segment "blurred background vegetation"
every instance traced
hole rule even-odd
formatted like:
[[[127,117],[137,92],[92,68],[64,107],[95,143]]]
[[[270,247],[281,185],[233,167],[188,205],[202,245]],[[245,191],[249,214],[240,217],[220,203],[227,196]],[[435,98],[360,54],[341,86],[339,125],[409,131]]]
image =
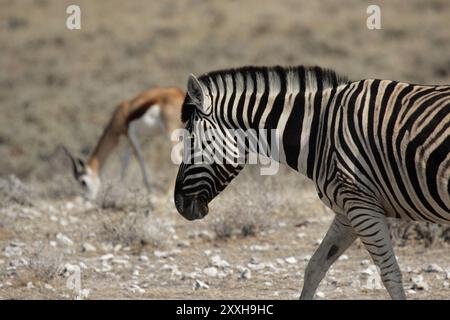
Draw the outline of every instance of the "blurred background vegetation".
[[[15,174],[21,179],[44,180],[59,170],[66,171],[66,166],[55,160],[55,146],[62,142],[74,151],[85,156],[89,153],[113,109],[121,100],[128,99],[143,90],[153,86],[177,86],[184,88],[187,76],[191,72],[198,74],[215,69],[246,65],[317,65],[334,69],[352,79],[383,78],[419,83],[450,84],[450,2],[446,0],[412,1],[388,1],[335,0],[305,1],[294,0],[272,1],[251,0],[241,1],[212,1],[190,0],[171,1],[119,0],[97,1],[80,0],[75,2],[82,8],[82,30],[68,30],[65,26],[67,16],[66,7],[75,1],[45,0],[0,0],[0,111],[0,176]],[[368,4],[377,4],[381,6],[382,30],[368,30],[366,26]],[[167,145],[164,138],[159,147]],[[158,160],[149,159],[159,167]]]

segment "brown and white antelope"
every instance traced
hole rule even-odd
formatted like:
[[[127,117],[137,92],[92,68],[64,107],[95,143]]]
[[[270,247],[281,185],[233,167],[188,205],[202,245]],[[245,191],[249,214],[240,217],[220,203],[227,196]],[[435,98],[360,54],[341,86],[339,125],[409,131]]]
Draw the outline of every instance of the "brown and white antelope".
[[[178,88],[154,88],[143,92],[131,100],[124,101],[117,106],[112,115],[108,124],[104,129],[103,133],[90,156],[86,162],[74,156],[64,147],[62,148],[71,160],[74,176],[81,186],[86,197],[91,200],[96,198],[101,186],[101,180],[100,175],[109,155],[117,146],[122,135],[126,136],[129,143],[123,155],[120,177],[123,181],[132,152],[134,153],[139,163],[145,186],[150,192],[150,185],[144,158],[142,152],[140,138],[144,137],[148,138],[152,130],[159,127],[169,135],[174,129],[182,128],[181,115],[181,107],[186,94]],[[180,158],[175,160],[181,161],[181,154],[175,156]]]

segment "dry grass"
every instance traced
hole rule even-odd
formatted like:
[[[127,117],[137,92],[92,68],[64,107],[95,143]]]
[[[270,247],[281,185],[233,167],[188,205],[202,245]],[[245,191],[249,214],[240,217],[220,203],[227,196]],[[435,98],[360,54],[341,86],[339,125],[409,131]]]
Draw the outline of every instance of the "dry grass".
[[[61,251],[41,244],[39,244],[31,248],[27,249],[24,255],[24,262],[23,266],[18,267],[16,272],[17,274],[17,280],[23,285],[30,283],[41,286],[45,284],[49,284],[59,280],[56,278],[60,275],[63,259],[63,255]]]
[[[450,226],[446,225],[435,224],[424,222],[412,222],[397,220],[391,220],[389,224],[392,238],[396,245],[401,246],[412,245],[413,243],[417,244],[421,244],[426,247],[437,244],[450,243]]]
[[[10,175],[5,178],[0,178],[0,202],[1,206],[7,206],[12,204],[16,204],[24,206],[32,206],[34,200],[36,196],[33,192],[30,187],[22,183],[15,175]]]
[[[297,189],[293,184],[297,178],[296,184],[300,180],[292,174],[287,174],[286,170],[281,170],[280,174],[270,177],[263,177],[258,174],[258,167],[250,167],[245,170],[227,189],[224,193],[216,199],[212,209],[214,212],[214,218],[210,224],[210,227],[218,239],[223,240],[236,236],[241,237],[254,236],[262,232],[274,224],[274,217],[282,212],[290,212],[298,203]]]
[[[103,229],[101,233],[103,239],[114,244],[120,244],[126,246],[145,246],[158,247],[162,245],[165,238],[164,229],[160,224],[155,221],[152,221],[149,216],[141,212],[141,213],[130,212],[122,216],[117,220],[111,220],[107,219],[107,221],[103,223]]]

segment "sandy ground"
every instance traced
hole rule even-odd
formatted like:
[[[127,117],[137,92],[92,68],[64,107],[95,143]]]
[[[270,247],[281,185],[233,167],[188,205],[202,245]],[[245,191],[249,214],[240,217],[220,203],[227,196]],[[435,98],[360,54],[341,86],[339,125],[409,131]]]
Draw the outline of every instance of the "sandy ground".
[[[0,278],[0,299],[43,298],[156,298],[228,298],[293,299],[300,294],[305,266],[334,216],[319,203],[311,183],[293,173],[285,172],[272,178],[263,178],[250,171],[237,179],[231,188],[215,201],[206,220],[190,224],[176,213],[169,190],[177,168],[168,161],[169,147],[163,136],[152,138],[146,149],[152,180],[155,209],[148,213],[137,166],[133,165],[126,185],[105,188],[96,202],[84,202],[71,178],[67,160],[55,147],[61,142],[83,157],[89,153],[114,107],[122,101],[151,86],[184,86],[188,74],[241,65],[305,64],[329,67],[353,79],[386,78],[418,83],[450,83],[450,3],[446,0],[381,2],[382,30],[371,31],[366,28],[366,2],[354,0],[337,1],[197,1],[77,1],[82,11],[82,30],[70,31],[65,28],[65,9],[72,1],[42,0],[0,0]],[[449,297],[450,258],[448,245],[438,239],[430,246],[410,241],[395,248],[404,274],[404,284],[409,298],[439,299]],[[367,254],[358,241],[332,269],[320,287],[319,299],[383,299],[388,297],[384,289],[366,285],[374,272]],[[105,180],[117,181],[118,151],[112,157],[104,173]],[[69,285],[80,273],[81,287]],[[247,198],[242,199],[243,187]]]

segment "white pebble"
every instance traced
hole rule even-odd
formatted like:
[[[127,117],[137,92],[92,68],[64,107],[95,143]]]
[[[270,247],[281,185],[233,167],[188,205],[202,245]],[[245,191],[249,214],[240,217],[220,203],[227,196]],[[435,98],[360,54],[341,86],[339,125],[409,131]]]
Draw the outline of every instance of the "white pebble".
[[[230,266],[230,264],[226,261],[222,259],[219,255],[214,255],[211,259],[212,265],[217,267],[220,268],[226,268]]]
[[[285,261],[289,264],[295,264],[297,263],[297,259],[294,257],[292,256],[285,259]]]
[[[247,268],[242,268],[241,272],[240,273],[240,278],[243,279],[247,279],[245,280],[251,279],[251,270]]]
[[[62,234],[63,233],[59,233],[56,235],[56,239],[60,242],[60,244],[67,246],[71,246],[73,245],[73,241],[68,237]]]
[[[428,273],[437,272],[444,272],[443,267],[442,269],[439,265],[435,264],[431,264],[427,265],[424,269],[425,272],[430,272]]]
[[[218,274],[218,269],[214,267],[208,267],[210,268],[205,268],[203,271],[203,273],[209,277],[216,277]]]
[[[319,291],[317,291],[316,294],[317,297],[320,298],[325,298],[325,294],[323,292]]]
[[[209,289],[209,285],[202,281],[197,279],[196,281],[195,279],[193,286],[193,290],[204,289]]]
[[[96,251],[96,247],[89,243],[84,243],[82,247],[82,250],[85,252],[94,252]]]

